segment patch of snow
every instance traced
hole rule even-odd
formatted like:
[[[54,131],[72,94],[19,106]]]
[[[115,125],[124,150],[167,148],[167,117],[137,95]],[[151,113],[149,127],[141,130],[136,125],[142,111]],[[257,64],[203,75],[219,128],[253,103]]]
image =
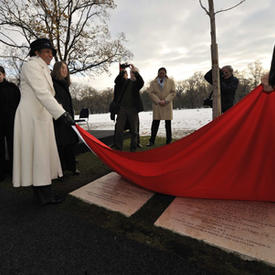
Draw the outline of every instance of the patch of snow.
[[[212,108],[202,108],[200,109],[190,109],[174,110],[173,113],[172,128],[172,132],[173,138],[180,138],[200,128],[208,123],[212,121]],[[90,129],[107,130],[114,130],[115,122],[110,119],[110,113],[105,113],[103,114],[91,114],[89,117],[89,121]],[[146,112],[139,112],[140,126],[140,136],[150,136],[151,131],[152,115],[152,111]],[[165,136],[165,122],[161,121],[158,133],[158,136]],[[78,120],[78,115],[74,117]]]

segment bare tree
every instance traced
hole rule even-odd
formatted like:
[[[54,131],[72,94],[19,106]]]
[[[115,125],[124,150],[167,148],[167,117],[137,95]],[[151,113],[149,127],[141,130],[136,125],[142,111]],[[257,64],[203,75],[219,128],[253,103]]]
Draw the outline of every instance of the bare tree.
[[[248,70],[251,81],[253,84],[252,88],[253,88],[257,87],[260,83],[261,81],[261,77],[262,77],[264,73],[264,68],[263,70],[262,63],[258,60],[254,61],[256,62],[250,63],[248,65]]]
[[[7,56],[3,53],[0,57],[8,59],[14,58],[20,62],[26,58],[31,41],[40,37],[45,37],[49,38],[57,49],[57,53],[56,60],[62,60],[68,63],[71,73],[84,72],[90,69],[97,72],[108,71],[110,64],[133,56],[123,45],[125,41],[125,37],[123,33],[119,34],[118,38],[113,40],[110,34],[107,23],[109,18],[108,11],[116,7],[113,0],[0,0],[0,42],[13,50],[13,56]]]
[[[246,1],[244,0],[240,1],[235,5],[234,6],[216,11],[214,9],[214,5],[213,0],[208,0],[208,9],[202,4],[202,0],[199,0],[200,5],[209,17],[210,18],[211,48],[212,73],[213,85],[213,120],[221,114],[221,103],[220,86],[219,65],[218,50],[218,46],[216,40],[216,33],[215,16],[216,14],[230,10],[238,6],[244,2]]]

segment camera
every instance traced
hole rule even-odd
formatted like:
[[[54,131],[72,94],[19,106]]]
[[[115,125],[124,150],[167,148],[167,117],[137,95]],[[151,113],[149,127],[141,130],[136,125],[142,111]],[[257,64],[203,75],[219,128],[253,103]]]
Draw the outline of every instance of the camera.
[[[125,69],[131,65],[127,63],[122,63],[124,64],[120,64],[120,69]]]

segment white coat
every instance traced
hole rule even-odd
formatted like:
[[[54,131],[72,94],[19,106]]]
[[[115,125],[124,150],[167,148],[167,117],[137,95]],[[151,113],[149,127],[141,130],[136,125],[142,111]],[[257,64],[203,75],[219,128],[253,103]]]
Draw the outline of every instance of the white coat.
[[[59,118],[65,111],[59,103],[55,100],[54,96],[55,92],[53,86],[52,80],[48,66],[42,58],[36,56],[31,58],[23,65],[20,77],[20,83],[21,99],[16,112],[14,128],[14,148],[13,171],[13,183],[14,187],[27,186],[41,186],[50,185],[52,179],[62,176],[62,171],[57,149],[54,132],[53,123],[53,119]]]

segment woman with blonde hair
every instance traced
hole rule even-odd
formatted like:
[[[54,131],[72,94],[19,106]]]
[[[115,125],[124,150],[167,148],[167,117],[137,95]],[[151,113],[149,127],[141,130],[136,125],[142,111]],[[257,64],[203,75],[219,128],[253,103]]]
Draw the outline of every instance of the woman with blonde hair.
[[[78,138],[72,127],[66,125],[58,121],[54,121],[54,125],[56,141],[60,159],[62,168],[63,171],[67,170],[71,171],[73,175],[77,175],[80,173],[76,166],[76,162],[74,150],[74,145],[78,142]],[[74,118],[74,114],[71,95],[69,89],[70,83],[70,76],[67,64],[63,61],[59,61],[55,63],[51,74],[55,91],[55,98],[70,115]]]

